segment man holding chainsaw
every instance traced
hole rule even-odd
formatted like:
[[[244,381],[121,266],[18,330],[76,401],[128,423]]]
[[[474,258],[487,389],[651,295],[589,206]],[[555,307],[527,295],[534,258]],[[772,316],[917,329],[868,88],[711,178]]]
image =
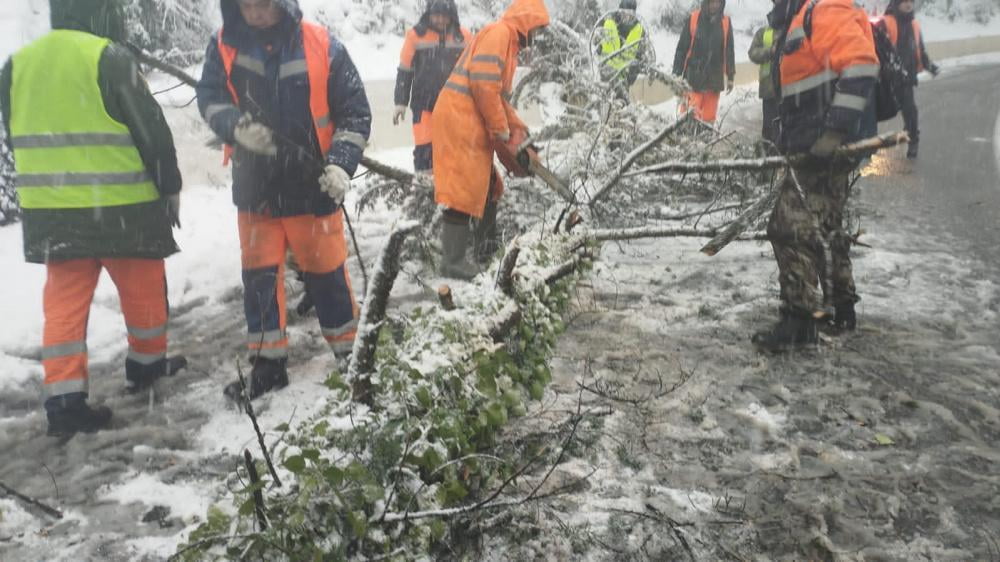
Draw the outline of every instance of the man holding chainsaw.
[[[323,335],[335,354],[342,357],[351,351],[356,328],[357,311],[346,266],[347,250],[341,206],[370,134],[371,114],[362,81],[345,47],[323,27],[303,20],[296,0],[221,0],[223,27],[209,42],[202,76],[197,89],[199,108],[208,125],[227,143],[225,160],[233,165],[233,201],[237,207],[249,352],[253,364],[246,396],[237,381],[226,387],[225,394],[236,402],[287,386],[286,302],[283,279],[286,249],[290,248],[303,272],[307,289],[314,302]]]
[[[465,254],[471,231],[470,218],[478,219],[474,239],[477,260],[485,261],[497,250],[496,219],[497,203],[504,187],[499,173],[493,166],[494,152],[499,153],[505,165],[518,175],[527,175],[531,159],[537,157],[527,141],[527,128],[508,101],[520,50],[532,44],[535,34],[549,23],[549,16],[543,0],[515,0],[500,20],[484,27],[466,48],[441,91],[434,113],[433,148],[435,201],[445,207],[441,237],[442,251],[441,276],[465,279],[473,278],[479,269],[466,260]]]

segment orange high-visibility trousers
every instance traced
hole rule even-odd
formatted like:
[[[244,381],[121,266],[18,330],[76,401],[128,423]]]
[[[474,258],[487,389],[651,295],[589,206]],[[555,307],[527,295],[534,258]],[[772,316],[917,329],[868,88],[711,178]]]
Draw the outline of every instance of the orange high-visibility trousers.
[[[118,291],[128,335],[129,350],[126,360],[126,374],[134,370],[140,370],[165,361],[167,345],[167,307],[164,259],[86,258],[48,262],[47,266],[47,279],[43,296],[43,306],[45,321],[43,332],[42,361],[45,373],[44,390],[48,397],[79,392],[88,393],[88,380],[86,340],[89,311],[102,268],[107,270]]]
[[[709,91],[693,92],[688,93],[685,100],[683,100],[679,106],[679,113],[683,114],[690,110],[694,111],[694,117],[701,121],[708,123],[714,123],[717,117],[717,112],[720,96],[720,92]]]
[[[248,349],[264,358],[278,359],[287,357],[286,310],[284,279],[285,254],[289,248],[302,272],[309,293],[314,303],[323,336],[335,354],[350,353],[356,332],[358,311],[354,298],[346,265],[347,250],[342,211],[322,216],[304,215],[277,217],[240,211],[237,216],[241,247],[244,291],[244,306],[248,330]]]

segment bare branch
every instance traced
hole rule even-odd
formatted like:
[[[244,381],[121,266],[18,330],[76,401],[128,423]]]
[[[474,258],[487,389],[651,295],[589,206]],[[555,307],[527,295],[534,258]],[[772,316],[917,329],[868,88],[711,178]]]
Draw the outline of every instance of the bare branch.
[[[593,239],[600,242],[632,240],[646,238],[681,237],[692,237],[711,238],[718,235],[719,231],[714,229],[673,228],[668,227],[641,227],[637,228],[609,229],[591,231],[588,235]],[[767,240],[766,236],[761,233],[739,238],[743,240]]]
[[[662,129],[648,141],[631,152],[620,165],[612,177],[608,179],[589,201],[588,205],[592,207],[599,201],[606,196],[611,189],[616,185],[622,177],[625,171],[633,165],[635,161],[652,148],[659,144],[668,136],[690,120],[693,113],[690,111]]]
[[[261,530],[266,530],[268,526],[265,514],[262,489],[258,485],[260,482],[256,467],[249,449],[244,449],[244,457],[250,480],[251,485],[254,489],[252,494],[255,506],[255,515],[259,526]]]
[[[62,512],[43,503],[35,499],[20,493],[1,482],[0,483],[0,490],[28,505],[39,509],[48,515],[56,519],[63,519],[63,514]]]

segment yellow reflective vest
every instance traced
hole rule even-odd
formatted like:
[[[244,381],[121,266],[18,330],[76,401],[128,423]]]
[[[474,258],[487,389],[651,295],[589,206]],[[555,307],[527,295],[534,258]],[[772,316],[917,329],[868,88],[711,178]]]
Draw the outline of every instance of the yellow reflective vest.
[[[98,81],[99,61],[110,40],[85,32],[70,30],[54,30],[14,54],[11,96],[10,131],[17,173],[16,186],[22,209],[72,209],[123,206],[153,201],[159,198],[159,194],[142,160],[127,126],[109,116],[105,108]]]
[[[624,47],[630,47],[606,61],[607,65],[617,71],[621,70],[631,64],[637,58],[639,51],[638,43],[643,39],[644,30],[641,24],[637,23],[630,31],[623,45],[617,24],[613,18],[609,18],[604,21],[604,38],[601,44],[602,53],[605,57],[619,51]]]

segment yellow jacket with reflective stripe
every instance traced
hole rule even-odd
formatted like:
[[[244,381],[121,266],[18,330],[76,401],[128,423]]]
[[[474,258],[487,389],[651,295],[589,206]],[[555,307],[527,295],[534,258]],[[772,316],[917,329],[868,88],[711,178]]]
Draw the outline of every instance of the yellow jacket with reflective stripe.
[[[85,32],[69,30],[54,30],[19,51],[13,56],[10,129],[17,174],[16,185],[22,209],[72,209],[123,206],[153,201],[159,198],[159,193],[147,172],[127,126],[111,118],[105,109],[98,81],[98,68],[101,55],[111,41]]]
[[[613,18],[609,18],[604,21],[604,38],[601,44],[603,56],[607,56],[620,50],[624,47],[635,45],[635,47],[629,48],[605,62],[616,71],[626,67],[635,60],[638,55],[638,43],[643,39],[644,29],[640,23],[636,23],[629,32],[623,46],[617,22]]]

